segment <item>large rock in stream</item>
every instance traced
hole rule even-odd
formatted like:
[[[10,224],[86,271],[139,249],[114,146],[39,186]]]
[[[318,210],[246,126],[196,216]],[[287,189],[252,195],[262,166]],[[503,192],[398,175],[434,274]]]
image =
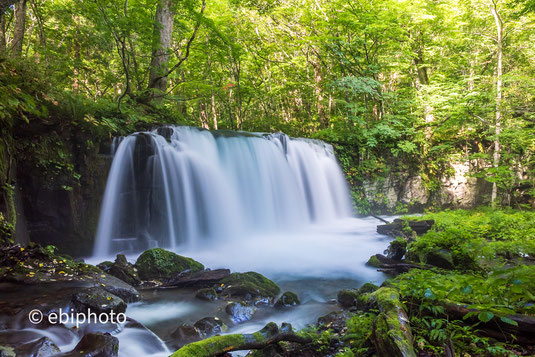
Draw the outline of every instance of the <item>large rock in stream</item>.
[[[191,271],[182,272],[170,279],[164,282],[163,286],[168,287],[189,287],[206,288],[211,287],[230,275],[230,269],[217,269],[213,270],[207,269],[206,270],[193,272]]]
[[[200,263],[190,258],[184,257],[161,248],[154,248],[143,252],[138,258],[135,265],[138,271],[139,277],[143,280],[167,280],[175,277],[180,273],[186,271],[195,272],[203,270],[204,266]]]
[[[59,355],[59,357],[114,357],[118,356],[119,344],[119,340],[108,333],[87,333],[80,341],[72,351]]]
[[[280,288],[272,281],[260,274],[255,272],[247,272],[245,273],[233,273],[221,281],[223,285],[222,295],[231,298],[238,298],[257,303],[271,303],[276,296],[280,293]]]
[[[127,261],[126,257],[122,254],[118,254],[114,263],[106,261],[96,266],[98,267],[107,273],[133,286],[141,285],[141,281],[138,275],[137,268],[132,264]]]
[[[407,221],[400,219],[394,219],[393,223],[381,225],[377,225],[377,233],[391,236],[395,238],[399,236],[405,236],[404,228],[408,226],[408,227],[418,235],[422,235],[431,229],[434,224],[434,220],[412,221]]]
[[[103,313],[106,314],[114,313],[116,314],[125,312],[127,305],[121,298],[99,287],[94,287],[74,294],[72,301],[76,311],[84,313],[90,311],[97,314]]]

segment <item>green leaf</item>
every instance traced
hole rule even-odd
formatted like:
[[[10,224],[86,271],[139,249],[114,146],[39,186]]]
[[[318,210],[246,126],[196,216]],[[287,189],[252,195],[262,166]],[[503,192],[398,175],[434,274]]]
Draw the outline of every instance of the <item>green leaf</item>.
[[[514,326],[518,326],[518,323],[515,321],[509,318],[505,317],[500,317],[501,321],[503,321],[503,322]]]
[[[494,316],[493,312],[483,311],[478,314],[478,319],[483,322],[489,322]]]

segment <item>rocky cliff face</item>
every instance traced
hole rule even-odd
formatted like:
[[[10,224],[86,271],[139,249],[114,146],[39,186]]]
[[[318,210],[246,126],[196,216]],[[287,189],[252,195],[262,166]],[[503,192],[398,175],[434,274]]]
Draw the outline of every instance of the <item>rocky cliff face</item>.
[[[365,180],[362,184],[362,190],[366,200],[374,203],[378,211],[386,213],[398,211],[405,206],[409,212],[418,212],[430,207],[451,208],[470,208],[487,203],[491,188],[490,184],[484,180],[469,176],[472,171],[471,162],[451,163],[454,173],[441,179],[439,187],[428,187],[420,175],[413,175],[408,172],[392,173],[381,179],[376,179],[372,181]]]
[[[19,162],[17,169],[17,184],[19,188],[23,211],[23,215],[18,214],[17,225],[24,219],[28,237],[24,238],[24,234],[17,234],[17,241],[27,240],[45,245],[54,245],[62,252],[75,256],[86,256],[91,254],[100,211],[100,206],[112,157],[109,153],[109,146],[105,144],[95,146],[89,150],[73,151],[72,161],[80,178],[70,186],[60,185],[56,182],[45,182],[42,171],[32,163]],[[63,178],[57,180],[63,183],[72,178]],[[72,142],[72,148],[76,147],[80,143]]]

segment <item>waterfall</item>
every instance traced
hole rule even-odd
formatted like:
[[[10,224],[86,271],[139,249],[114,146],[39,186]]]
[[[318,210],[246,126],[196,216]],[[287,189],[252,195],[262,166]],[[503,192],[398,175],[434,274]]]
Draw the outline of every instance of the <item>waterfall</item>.
[[[101,256],[122,252],[138,252],[157,246],[175,250],[183,245],[190,248],[200,245],[204,246],[211,240],[221,241],[226,239],[248,237],[257,232],[285,232],[318,222],[327,222],[353,215],[346,182],[330,145],[318,140],[291,138],[282,133],[270,134],[221,131],[209,131],[192,127],[174,126],[159,128],[153,131],[135,133],[113,143],[114,156],[103,200],[96,240],[94,254]]]

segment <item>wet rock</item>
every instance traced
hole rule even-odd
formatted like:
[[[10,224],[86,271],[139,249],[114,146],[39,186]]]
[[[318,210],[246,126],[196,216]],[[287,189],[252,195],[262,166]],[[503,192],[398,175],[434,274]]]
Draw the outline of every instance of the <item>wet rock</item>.
[[[272,281],[260,274],[255,272],[248,272],[244,273],[233,273],[221,281],[223,285],[222,295],[233,298],[237,297],[249,301],[253,301],[256,303],[270,303],[280,293],[280,288]]]
[[[138,271],[139,277],[144,280],[167,280],[177,276],[177,274],[186,271],[196,272],[204,269],[204,266],[200,263],[190,258],[184,257],[172,252],[159,248],[153,248],[142,253],[137,260],[135,266]]]
[[[340,304],[343,308],[349,308],[357,305],[357,300],[360,293],[359,290],[355,289],[352,289],[348,290],[342,290],[338,292],[337,299]]]
[[[182,347],[182,346],[192,342],[198,341],[202,339],[202,337],[199,331],[196,327],[190,325],[184,324],[179,326],[171,333],[171,337],[173,338],[176,343],[177,347]]]
[[[418,235],[422,235],[431,229],[434,224],[434,220],[414,221],[405,221],[401,219],[394,219],[393,223],[382,225],[377,225],[377,231],[379,234],[383,234],[391,236],[395,238],[399,236],[406,236],[404,229],[409,228],[413,231]]]
[[[119,340],[108,333],[87,333],[76,346],[73,351],[58,355],[62,357],[73,357],[77,356],[88,357],[113,357],[118,356],[119,344]]]
[[[23,356],[42,357],[54,355],[60,353],[60,349],[47,337],[43,337],[35,341],[20,345],[14,349],[17,356]],[[2,354],[0,351],[0,357]]]
[[[423,261],[428,264],[436,266],[440,268],[447,269],[454,269],[453,257],[450,251],[445,249],[439,249],[427,253],[424,257]]]
[[[97,265],[98,268],[107,273],[109,272],[109,270],[114,263],[110,261],[103,261]]]
[[[218,283],[223,279],[230,275],[230,269],[221,269],[211,270],[207,269],[202,271],[196,272],[185,272],[181,273],[165,282],[164,286],[185,287],[196,287],[203,288],[210,287]]]
[[[97,314],[102,313],[108,314],[112,312],[116,314],[125,312],[127,305],[121,298],[101,288],[90,288],[73,295],[72,301],[76,310],[80,312],[86,312],[89,310]]]
[[[346,328],[347,320],[353,316],[353,314],[349,312],[345,311],[334,311],[326,315],[319,317],[317,323],[318,327],[322,330],[332,329],[336,333],[340,333]]]
[[[222,320],[216,317],[206,317],[194,323],[194,326],[198,331],[203,338],[204,338],[218,334],[220,334],[229,328],[224,324]]]
[[[295,306],[300,304],[300,300],[296,294],[290,291],[287,291],[282,294],[280,298],[276,301],[275,306],[276,307],[280,308],[282,307],[286,307]]]
[[[141,299],[141,295],[139,293],[134,287],[119,279],[113,276],[109,275],[105,275],[99,279],[99,287],[119,297],[125,301],[129,303],[138,301]]]
[[[407,241],[402,238],[396,238],[395,240],[391,241],[389,247],[386,251],[387,257],[393,260],[400,261],[406,253]]]
[[[230,316],[231,321],[235,323],[241,323],[250,320],[254,314],[256,310],[256,308],[252,306],[246,304],[242,302],[232,302],[226,306],[225,310]]]
[[[201,300],[208,301],[214,301],[218,299],[218,297],[216,291],[212,288],[203,288],[205,289],[201,289],[196,292],[195,297]]]
[[[107,261],[101,263],[97,266],[107,273],[133,286],[137,286],[141,284],[141,280],[139,278],[137,270],[134,265],[128,262],[123,254],[118,254],[116,259],[114,263]]]

